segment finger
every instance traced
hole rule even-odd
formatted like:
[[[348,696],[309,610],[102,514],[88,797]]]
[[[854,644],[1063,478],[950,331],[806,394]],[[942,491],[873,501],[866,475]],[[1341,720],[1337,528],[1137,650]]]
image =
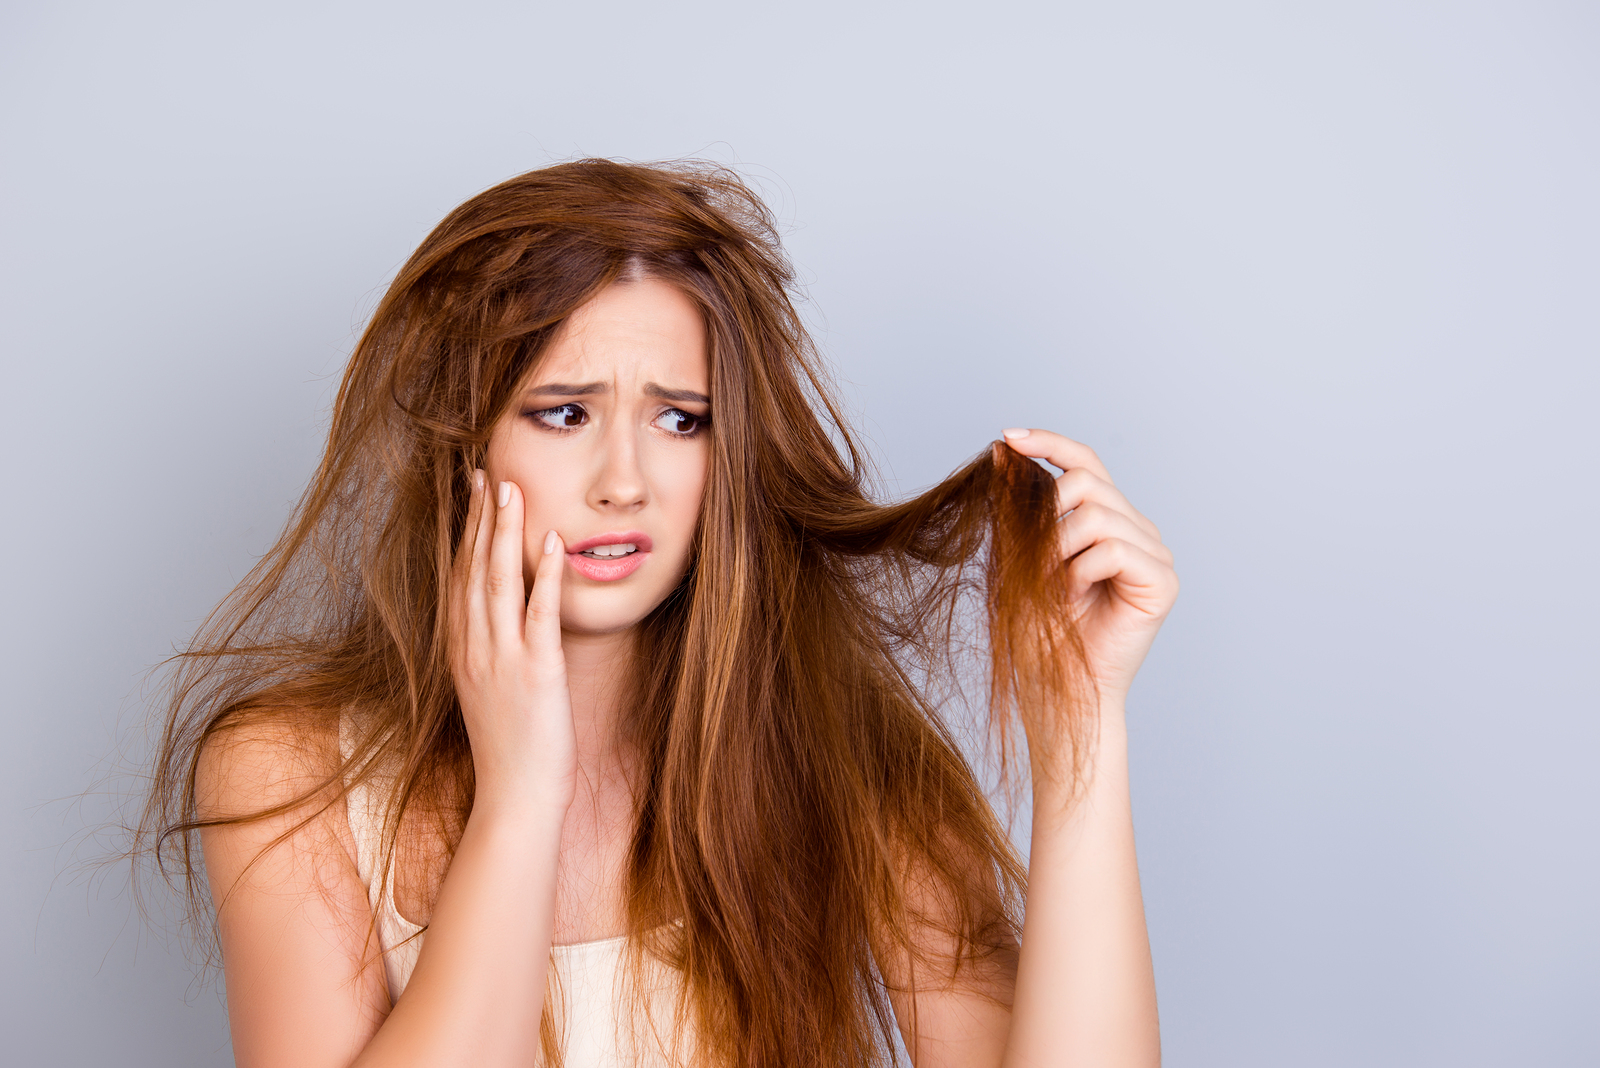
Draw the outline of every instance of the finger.
[[[1076,468],[1068,471],[1056,479],[1058,503],[1058,514],[1062,516],[1089,503],[1095,503],[1119,512],[1128,517],[1158,543],[1161,539],[1160,532],[1152,522],[1138,511],[1115,486],[1094,474],[1086,468]]]
[[[517,641],[521,639],[525,599],[523,572],[524,539],[523,528],[523,496],[514,482],[498,482],[494,527],[484,584],[485,599],[491,635],[497,641]]]
[[[487,481],[484,470],[474,470],[468,513],[454,563],[451,592],[455,639],[464,642],[469,630],[484,623],[481,592],[482,578],[487,555],[488,525],[493,510],[488,504]]]
[[[1064,471],[1074,468],[1085,468],[1108,483],[1112,481],[1108,471],[1095,452],[1088,446],[1047,430],[1018,428],[1002,431],[1008,445],[1022,455],[1043,459]]]
[[[1117,538],[1132,544],[1168,566],[1174,562],[1170,550],[1136,523],[1132,518],[1112,508],[1092,501],[1083,504],[1059,522],[1058,528],[1062,559],[1069,559],[1102,541]]]
[[[1131,543],[1118,538],[1111,538],[1097,543],[1074,558],[1067,568],[1068,597],[1075,602],[1084,598],[1097,583],[1105,583],[1107,592],[1138,610],[1158,618],[1165,617],[1177,594],[1177,578],[1173,569]]]
[[[541,657],[561,657],[560,610],[563,579],[566,567],[566,553],[564,543],[556,531],[551,529],[546,535],[535,572],[533,589],[528,600],[525,641],[530,651]]]
[[[469,484],[468,512],[452,559],[451,574],[451,604],[453,609],[458,601],[458,594],[469,569],[469,561],[475,538],[475,532],[481,507],[481,492],[482,472],[475,470]]]

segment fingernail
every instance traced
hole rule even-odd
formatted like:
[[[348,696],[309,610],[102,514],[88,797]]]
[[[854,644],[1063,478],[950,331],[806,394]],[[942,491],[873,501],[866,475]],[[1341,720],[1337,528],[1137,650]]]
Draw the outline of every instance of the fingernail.
[[[503,508],[509,503],[511,492],[511,483],[503,481],[499,483],[498,492],[498,505]]]
[[[549,555],[553,553],[556,547],[558,537],[556,531],[552,529],[547,534],[544,545],[544,554]]]
[[[483,470],[479,469],[475,469],[473,477],[475,490],[481,492],[485,484],[485,474]]]
[[[1030,430],[1026,428],[1010,428],[1002,431],[1003,437],[1009,440],[1015,440],[1024,438],[1030,435]]]

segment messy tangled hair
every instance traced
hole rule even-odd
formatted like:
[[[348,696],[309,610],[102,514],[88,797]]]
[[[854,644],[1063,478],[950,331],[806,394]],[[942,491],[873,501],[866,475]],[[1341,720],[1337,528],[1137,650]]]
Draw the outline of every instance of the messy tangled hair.
[[[207,913],[194,836],[202,827],[275,815],[365,781],[380,782],[390,801],[383,841],[387,861],[407,809],[441,808],[458,834],[473,798],[473,762],[449,667],[445,586],[490,432],[568,315],[620,277],[652,276],[680,288],[704,314],[715,424],[693,561],[682,583],[641,625],[624,726],[642,764],[625,892],[634,941],[684,974],[680,1020],[698,1035],[697,1064],[866,1066],[888,1058],[893,1020],[872,946],[889,947],[935,983],[977,974],[1014,952],[1025,873],[928,690],[968,616],[986,639],[991,720],[1002,742],[1019,713],[1034,740],[1080,752],[1091,721],[1079,696],[1085,679],[1056,546],[1054,485],[1042,468],[998,443],[926,494],[885,507],[868,498],[860,453],[832,398],[788,293],[793,278],[764,205],[733,172],[701,165],[638,166],[589,159],[530,172],[473,197],[442,221],[400,271],[358,343],[337,396],[326,454],[282,537],[176,659],[172,698],[141,835],[166,872],[182,874],[196,918]],[[195,788],[201,750],[227,732],[261,721],[320,730],[346,710],[361,711],[355,749],[298,801],[238,817],[202,819]],[[922,950],[931,930],[959,949],[935,960]]]

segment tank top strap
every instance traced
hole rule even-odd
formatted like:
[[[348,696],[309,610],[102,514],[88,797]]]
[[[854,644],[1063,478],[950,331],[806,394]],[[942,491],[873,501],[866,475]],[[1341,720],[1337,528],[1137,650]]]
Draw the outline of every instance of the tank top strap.
[[[346,801],[348,819],[354,840],[358,870],[362,881],[370,887],[374,887],[374,876],[381,851],[382,814],[374,811],[371,780],[348,786]],[[348,763],[354,754],[357,738],[357,729],[351,713],[341,713],[339,721],[339,747],[342,761]]]
[[[366,887],[384,961],[386,978],[392,1000],[397,999],[407,983],[420,952],[423,928],[401,917],[394,901],[394,858],[391,853],[387,866],[383,865],[383,833],[388,814],[385,780],[381,775],[347,786],[346,804],[347,818],[354,841],[358,874]],[[349,712],[340,715],[339,734],[341,758],[347,763],[354,754],[359,738],[359,726]]]

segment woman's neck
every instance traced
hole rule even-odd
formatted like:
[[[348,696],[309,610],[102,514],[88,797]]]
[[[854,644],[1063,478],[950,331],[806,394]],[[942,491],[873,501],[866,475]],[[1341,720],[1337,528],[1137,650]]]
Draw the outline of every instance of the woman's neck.
[[[606,634],[583,634],[564,631],[562,635],[580,770],[596,781],[622,770],[628,765],[627,754],[623,752],[621,725],[622,703],[633,664],[636,630]]]

